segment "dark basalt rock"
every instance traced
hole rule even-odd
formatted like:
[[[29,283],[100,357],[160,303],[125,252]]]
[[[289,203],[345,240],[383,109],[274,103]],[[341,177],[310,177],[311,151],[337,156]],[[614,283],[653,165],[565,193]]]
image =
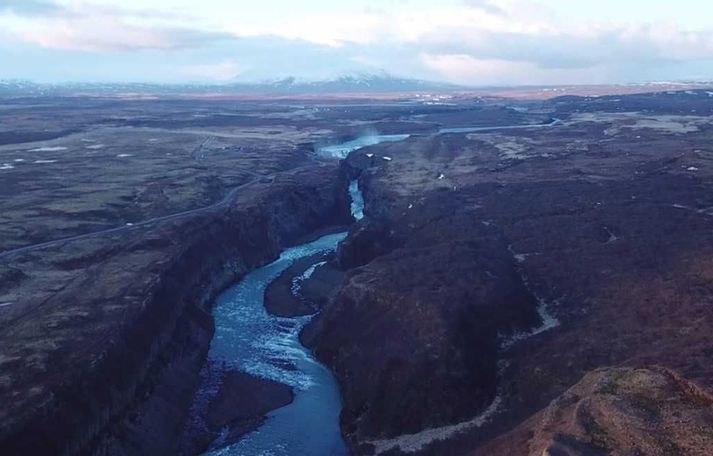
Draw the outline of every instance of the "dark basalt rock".
[[[496,393],[498,380],[497,363],[501,337],[540,324],[536,300],[525,287],[505,243],[481,224],[474,225],[468,216],[453,213],[442,194],[431,195],[434,211],[430,223],[419,226],[395,217],[390,229],[406,243],[349,272],[342,287],[324,310],[303,333],[303,339],[315,349],[318,356],[334,369],[343,391],[344,403],[342,426],[348,438],[354,442],[416,432],[426,428],[468,419],[489,405]],[[363,231],[356,229],[340,250],[340,266],[353,261],[348,252],[360,253],[362,249],[352,248],[348,240],[362,236]]]
[[[309,279],[302,282],[299,292],[300,296],[314,307],[317,312],[321,312],[334,295],[339,289],[345,277],[345,272],[337,267],[337,263],[333,253],[327,257],[329,261],[315,269],[312,275]]]
[[[343,269],[349,269],[358,267],[368,263],[375,258],[389,252],[400,242],[396,239],[394,239],[393,234],[387,224],[369,221],[357,223],[350,233],[349,237],[342,242],[338,248],[338,266]]]
[[[290,387],[276,382],[251,376],[243,372],[229,370],[222,373],[218,391],[208,405],[206,416],[204,417],[205,427],[200,434],[191,436],[191,440],[185,443],[181,449],[180,454],[190,455],[201,454],[208,450],[215,444],[217,448],[230,445],[236,442],[244,435],[258,428],[265,421],[267,413],[273,410],[287,405],[292,402],[294,395]]]

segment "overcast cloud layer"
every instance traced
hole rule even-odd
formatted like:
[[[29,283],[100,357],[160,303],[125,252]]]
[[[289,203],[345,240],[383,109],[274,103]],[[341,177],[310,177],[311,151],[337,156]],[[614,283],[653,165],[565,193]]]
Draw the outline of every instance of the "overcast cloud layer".
[[[609,83],[691,79],[713,80],[713,22],[707,0],[652,1],[574,0],[415,0],[295,1],[277,0],[246,1],[210,0],[123,0],[0,0],[0,79],[21,78],[42,81],[116,81],[201,82],[252,81],[294,76],[310,79],[326,78],[349,72],[372,72],[381,70],[401,76],[477,85]]]

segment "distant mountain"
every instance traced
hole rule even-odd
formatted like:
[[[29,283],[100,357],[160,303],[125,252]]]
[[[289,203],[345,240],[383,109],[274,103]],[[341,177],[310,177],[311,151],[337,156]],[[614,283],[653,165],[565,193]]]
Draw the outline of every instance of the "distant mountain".
[[[450,91],[462,89],[462,87],[446,83],[396,77],[381,73],[383,74],[365,74],[345,75],[332,79],[313,81],[303,81],[292,77],[261,84],[244,85],[242,87],[290,93],[337,93],[384,92],[444,91]]]
[[[383,74],[358,74],[341,76],[333,79],[319,80],[303,80],[293,77],[255,83],[239,82],[224,84],[162,84],[140,83],[80,83],[42,84],[21,80],[0,80],[0,97],[51,96],[142,94],[146,95],[185,94],[232,94],[269,94],[278,95],[301,94],[328,94],[410,92],[445,92],[461,90],[464,88],[451,84],[396,77]]]
[[[501,96],[519,98],[551,98],[567,95],[589,96],[666,91],[709,90],[713,86],[713,82],[691,81],[671,81],[628,84],[593,85],[532,86],[510,87],[503,86],[479,87],[467,87],[447,83],[397,77],[384,73],[347,74],[333,79],[309,80],[291,77],[259,82],[234,82],[223,84],[167,84],[145,83],[80,83],[42,84],[24,80],[0,80],[0,98],[36,97],[43,96],[104,96],[117,97],[186,96],[195,95],[202,96],[225,95],[295,97],[318,95],[347,95],[410,94],[416,96],[446,96],[450,93],[467,93],[491,96]]]

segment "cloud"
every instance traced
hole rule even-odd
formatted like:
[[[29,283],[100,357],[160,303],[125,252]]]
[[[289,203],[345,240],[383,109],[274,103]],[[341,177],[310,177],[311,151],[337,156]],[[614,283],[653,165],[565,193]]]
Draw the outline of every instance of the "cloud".
[[[91,20],[77,20],[69,22],[53,22],[47,23],[42,27],[17,31],[16,36],[26,42],[35,44],[48,49],[94,52],[113,52],[151,50],[177,50],[197,47],[207,42],[229,38],[224,35],[200,32],[188,29],[154,28],[127,25],[111,19],[104,18]]]
[[[543,68],[532,62],[497,59],[481,59],[463,54],[424,54],[419,57],[424,65],[432,70],[442,78],[451,82],[469,86],[477,85],[496,86],[529,84],[533,85],[564,84],[574,81],[581,83],[601,83],[603,74],[590,68],[585,70],[575,68],[567,69],[549,69]]]
[[[479,8],[491,14],[495,14],[499,15],[506,14],[505,10],[499,6],[492,0],[465,0],[464,3],[470,6]]]
[[[217,80],[278,78],[290,75],[306,77],[380,68],[402,76],[442,79],[475,85],[490,84],[564,83],[639,80],[644,77],[665,78],[667,74],[684,74],[683,67],[702,75],[713,70],[713,25],[690,31],[672,22],[634,20],[634,24],[601,16],[599,23],[583,15],[568,17],[561,5],[565,0],[469,0],[436,2],[397,0],[386,2],[365,1],[318,8],[306,1],[305,7],[287,14],[279,14],[267,6],[246,7],[235,2],[204,0],[200,6],[190,6],[188,1],[174,8],[147,9],[151,2],[108,0],[72,0],[56,4],[48,0],[0,0],[0,47],[12,40],[52,52],[58,50],[87,53],[97,60],[101,54],[138,62],[141,54],[156,60],[141,61],[147,67],[174,68],[181,77]]]
[[[558,16],[538,2],[524,2],[520,0],[466,0],[465,6],[447,6],[422,9],[370,10],[347,14],[341,13],[318,14],[275,22],[258,27],[237,23],[230,24],[226,29],[238,36],[274,36],[299,40],[332,47],[361,46],[360,58],[369,62],[368,54],[376,47],[399,47],[410,50],[416,55],[421,53],[459,55],[469,55],[475,59],[486,60],[527,61],[543,68],[560,69],[592,67],[607,62],[611,64],[713,58],[713,30],[691,32],[669,24],[642,24],[625,26],[579,22]]]
[[[91,52],[120,52],[150,50],[178,50],[199,47],[218,40],[233,39],[232,35],[157,22],[156,13],[149,10],[127,10],[110,6],[78,4],[73,8],[57,8],[41,14],[36,10],[37,15],[16,17],[5,27],[5,31],[21,41],[48,49]]]

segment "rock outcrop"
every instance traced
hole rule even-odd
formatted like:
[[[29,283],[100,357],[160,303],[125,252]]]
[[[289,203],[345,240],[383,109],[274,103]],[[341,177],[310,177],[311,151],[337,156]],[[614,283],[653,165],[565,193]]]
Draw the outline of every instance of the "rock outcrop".
[[[602,368],[589,373],[578,383],[558,397],[552,403],[514,430],[500,437],[477,451],[474,455],[503,456],[517,454],[525,456],[596,456],[613,455],[618,456],[637,455],[660,456],[678,455],[683,456],[701,456],[713,454],[713,397],[677,373],[661,367],[646,368]]]

